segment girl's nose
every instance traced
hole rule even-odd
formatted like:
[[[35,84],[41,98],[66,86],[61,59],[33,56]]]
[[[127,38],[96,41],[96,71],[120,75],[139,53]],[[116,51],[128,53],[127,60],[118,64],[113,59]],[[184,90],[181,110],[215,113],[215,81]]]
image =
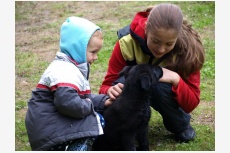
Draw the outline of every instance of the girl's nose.
[[[165,50],[165,49],[164,45],[160,45],[158,48],[157,52],[159,53],[163,53]]]

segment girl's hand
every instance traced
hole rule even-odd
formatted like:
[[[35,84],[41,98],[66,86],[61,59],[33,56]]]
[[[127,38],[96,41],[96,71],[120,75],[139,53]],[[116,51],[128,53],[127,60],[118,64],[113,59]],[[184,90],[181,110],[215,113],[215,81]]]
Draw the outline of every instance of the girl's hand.
[[[158,80],[161,82],[171,83],[175,88],[177,88],[180,78],[180,76],[175,72],[165,68],[162,68],[163,72],[163,76]]]
[[[120,83],[119,83],[115,85],[110,87],[108,91],[107,90],[107,95],[112,99],[110,100],[115,100],[121,93],[124,86],[124,84]]]

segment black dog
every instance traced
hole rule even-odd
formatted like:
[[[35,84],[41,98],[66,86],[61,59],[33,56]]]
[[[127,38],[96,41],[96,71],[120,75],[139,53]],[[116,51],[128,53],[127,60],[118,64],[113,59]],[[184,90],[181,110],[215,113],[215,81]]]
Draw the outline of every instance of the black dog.
[[[159,78],[161,78],[163,74],[162,69],[158,66],[154,66],[146,64],[140,64],[132,67],[127,65],[120,73],[120,78],[117,82],[124,83],[124,87],[122,92],[120,96],[116,99],[112,105],[107,108],[104,112],[105,125],[104,130],[104,134],[97,137],[96,141],[93,145],[93,151],[113,151],[117,150],[122,151],[135,151],[136,147],[135,143],[138,142],[138,150],[147,151],[149,150],[148,133],[148,123],[151,116],[151,112],[149,102],[149,96],[152,86],[158,82]]]

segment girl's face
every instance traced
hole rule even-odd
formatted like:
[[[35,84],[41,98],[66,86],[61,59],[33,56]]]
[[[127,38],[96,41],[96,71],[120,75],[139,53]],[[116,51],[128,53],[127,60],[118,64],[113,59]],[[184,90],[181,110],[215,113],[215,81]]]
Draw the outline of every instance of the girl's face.
[[[99,35],[93,36],[91,38],[88,44],[87,49],[86,55],[87,57],[87,62],[91,65],[94,61],[98,59],[98,56],[97,55],[101,48],[102,48],[103,42],[102,34],[100,33]]]
[[[154,56],[154,57],[159,58],[161,57],[172,50],[174,47],[177,40],[177,35],[175,31],[174,30],[170,30],[160,29],[159,30],[150,32],[147,33],[147,45],[149,49]]]

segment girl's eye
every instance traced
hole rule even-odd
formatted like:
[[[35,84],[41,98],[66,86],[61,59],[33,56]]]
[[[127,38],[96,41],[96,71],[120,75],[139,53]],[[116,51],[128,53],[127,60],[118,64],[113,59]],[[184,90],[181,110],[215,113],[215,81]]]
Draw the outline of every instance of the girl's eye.
[[[155,44],[159,44],[161,42],[155,41],[151,41]]]

